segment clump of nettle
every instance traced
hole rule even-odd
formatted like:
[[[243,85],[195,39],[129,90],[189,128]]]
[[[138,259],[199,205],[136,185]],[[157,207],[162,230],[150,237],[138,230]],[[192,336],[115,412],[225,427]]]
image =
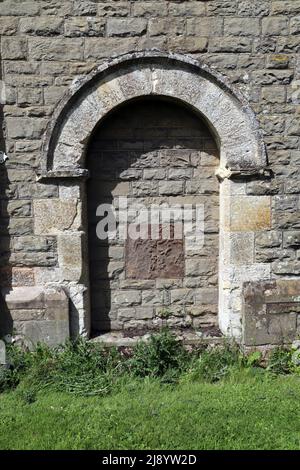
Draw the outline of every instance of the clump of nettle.
[[[8,365],[0,367],[0,392],[7,392],[15,388],[28,404],[35,401],[38,393],[46,389],[74,394],[81,396],[102,396],[120,391],[130,383],[136,385],[139,381],[157,380],[164,384],[174,384],[184,381],[202,381],[212,383],[222,380],[238,380],[236,373],[243,371],[273,375],[294,373],[300,375],[300,342],[296,342],[293,348],[278,348],[272,351],[267,360],[262,361],[262,355],[258,350],[245,355],[236,344],[229,342],[213,346],[203,345],[188,351],[173,333],[166,328],[157,333],[152,335],[145,341],[140,341],[132,348],[108,348],[98,343],[79,338],[59,347],[51,348],[41,344],[37,345],[34,350],[29,350],[24,347],[13,345],[7,345]]]

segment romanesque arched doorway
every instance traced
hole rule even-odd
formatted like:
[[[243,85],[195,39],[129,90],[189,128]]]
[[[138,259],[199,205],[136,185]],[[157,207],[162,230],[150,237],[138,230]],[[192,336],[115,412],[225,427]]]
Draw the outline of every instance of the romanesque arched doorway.
[[[91,137],[101,121],[120,106],[134,100],[150,97],[158,99],[162,97],[174,100],[203,118],[212,133],[220,151],[219,167],[216,172],[220,181],[220,201],[219,234],[220,242],[218,276],[219,280],[219,299],[218,318],[221,331],[225,334],[240,339],[242,335],[243,285],[248,281],[270,279],[270,263],[255,263],[253,259],[255,232],[270,228],[270,197],[249,195],[246,187],[248,175],[258,175],[267,164],[266,155],[255,116],[244,97],[232,88],[226,79],[202,64],[188,57],[156,51],[144,51],[121,56],[103,63],[90,75],[73,83],[65,97],[57,108],[45,136],[39,175],[39,181],[56,183],[59,187],[59,197],[48,201],[34,201],[35,222],[37,234],[42,224],[43,233],[50,232],[57,237],[59,266],[54,282],[50,280],[47,270],[41,271],[39,281],[42,286],[55,283],[63,286],[70,298],[71,310],[71,320],[80,334],[89,334],[91,323],[90,296],[91,292],[88,273],[88,258],[86,254],[88,221],[85,206],[86,188],[85,179],[88,175],[87,154]],[[54,214],[49,223],[55,223],[55,227],[45,227],[44,212]]]
[[[93,331],[122,330],[129,331],[147,331],[155,329],[163,323],[174,328],[191,328],[205,332],[216,333],[218,323],[219,186],[215,173],[219,165],[219,152],[213,136],[203,119],[177,101],[146,97],[126,103],[109,114],[94,132],[87,154],[86,166],[89,171],[87,190],[91,315]],[[109,227],[108,213],[111,205],[118,223],[121,203],[125,211],[126,227]],[[143,212],[146,217],[138,226],[137,219]]]

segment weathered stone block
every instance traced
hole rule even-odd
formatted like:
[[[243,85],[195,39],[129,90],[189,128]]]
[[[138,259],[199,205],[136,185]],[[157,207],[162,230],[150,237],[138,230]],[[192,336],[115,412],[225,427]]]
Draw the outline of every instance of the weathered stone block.
[[[1,212],[3,216],[20,217],[28,217],[32,215],[31,212],[31,203],[32,202],[28,201],[16,200],[18,201],[11,201],[3,207],[3,208]]]
[[[180,18],[181,19],[173,18],[171,19],[167,18],[155,18],[149,18],[148,29],[150,37],[165,35],[167,31],[174,36],[183,34],[185,30],[185,24],[184,19]]]
[[[155,169],[145,168],[143,172],[143,178],[147,180],[164,180],[166,177],[166,170],[161,168]]]
[[[208,43],[208,39],[204,37],[195,37],[189,36],[187,37],[178,35],[180,36],[171,37],[168,41],[168,46],[172,51],[177,52],[183,52],[188,49],[191,53],[199,53],[207,51]]]
[[[230,252],[230,263],[238,265],[247,265],[253,263],[254,259],[254,233],[241,232],[243,233],[234,233],[230,235],[230,243],[231,247]]]
[[[133,15],[137,17],[141,17],[146,16],[146,17],[161,16],[166,16],[168,11],[168,5],[165,3],[161,3],[158,8],[157,2],[142,1],[140,2],[135,2],[133,5]]]
[[[130,50],[134,50],[137,46],[137,40],[135,37],[121,38],[110,37],[102,40],[97,38],[85,38],[84,58],[85,60],[90,59],[99,59],[112,56],[112,50],[114,54],[119,54],[126,53]]]
[[[222,35],[223,25],[223,18],[194,18],[192,19],[187,19],[187,35],[195,35],[205,37],[214,37]]]
[[[255,244],[257,247],[264,248],[271,248],[278,247],[281,245],[282,241],[282,233],[279,231],[268,231],[256,234],[255,239]]]
[[[249,0],[243,0],[238,2],[237,10],[238,16],[255,16],[255,17],[268,15],[270,11],[270,4],[268,0],[252,0],[250,3]]]
[[[279,53],[284,53],[299,52],[300,48],[300,39],[298,36],[294,37],[290,37],[283,38],[279,38],[278,40],[278,44],[277,48]]]
[[[57,257],[56,253],[50,251],[48,252],[27,252],[29,253],[23,252],[15,252],[11,253],[10,258],[10,263],[15,266],[33,267],[42,266],[55,266],[57,263]]]
[[[34,200],[34,230],[36,235],[55,235],[67,229],[73,229],[75,230],[79,228],[79,211],[78,202],[71,200],[46,199],[44,200]]]
[[[208,287],[206,288],[200,288],[195,290],[195,303],[197,304],[208,305],[215,305],[215,307],[218,303],[218,289],[214,287]]]
[[[136,307],[135,310],[135,315],[136,319],[141,320],[145,320],[152,319],[154,315],[154,311],[153,307],[149,306],[151,307],[146,306],[148,307]]]
[[[183,192],[183,182],[177,181],[172,182],[165,181],[163,182],[159,182],[159,194],[164,195],[173,195],[182,194]]]
[[[165,292],[164,291],[148,290],[147,290],[142,292],[142,304],[145,305],[163,305],[168,304],[167,296]]]
[[[276,1],[273,1],[271,7],[271,13],[275,15],[285,15],[291,13],[293,14],[300,13],[300,0],[280,0]]]
[[[65,0],[64,2],[61,2],[57,0],[51,0],[48,2],[44,2],[40,3],[40,13],[42,16],[45,15],[51,15],[60,17],[64,18],[71,15],[74,11],[74,3],[69,0]]]
[[[233,36],[234,37],[214,37],[210,38],[209,45],[209,52],[231,52],[235,53],[239,52],[242,53],[247,52],[251,52],[252,48],[252,40],[249,38],[239,38],[237,41],[237,38]]]
[[[26,105],[25,106],[42,104],[42,91],[41,89],[31,88],[21,88],[18,92],[18,104],[22,106]]]
[[[122,309],[118,309],[117,317],[120,322],[122,321],[126,321],[130,320],[135,319],[135,308],[120,308]]]
[[[0,35],[4,36],[7,35],[12,35],[16,33],[18,25],[18,20],[15,18],[5,16],[7,17],[0,18]],[[2,12],[1,10],[1,14],[3,14]]]
[[[296,209],[295,210],[294,212],[282,211],[275,212],[274,215],[273,225],[275,229],[281,229],[296,230],[300,229],[300,211]]]
[[[235,232],[248,232],[253,231],[266,230],[271,228],[271,204],[270,197],[266,196],[242,196],[240,197],[233,197],[231,203],[231,211],[230,220],[226,220],[226,229]]]
[[[299,281],[280,280],[271,282],[250,282],[244,284],[243,293],[244,302],[243,305],[243,341],[246,346],[253,346],[273,344],[280,345],[290,343],[296,338],[297,332],[297,313],[300,308],[299,287],[300,289]]]
[[[273,36],[287,35],[288,33],[288,19],[285,17],[269,17],[267,18],[263,18],[262,23],[262,31],[263,35],[268,36]]]
[[[3,221],[0,220],[0,233],[2,236],[2,233],[7,234],[7,232],[11,235],[19,236],[32,234],[33,228],[33,221],[32,219],[28,217],[24,218],[22,217],[18,217],[20,218],[12,218],[8,219],[8,221],[3,224]]]
[[[62,33],[63,23],[63,19],[50,17],[44,16],[46,17],[40,17],[33,20],[30,18],[22,18],[20,21],[20,32],[23,33],[33,34],[39,36],[50,36],[57,35]]]
[[[5,16],[9,15],[14,16],[33,16],[38,14],[39,10],[39,5],[37,2],[31,1],[24,1],[20,2],[8,0],[4,1],[1,5],[1,15]]]
[[[261,71],[257,71],[253,72],[253,85],[266,85],[279,84],[286,85],[290,84],[293,78],[293,72],[288,70],[277,70],[271,71],[269,70]]]
[[[65,279],[72,280],[80,281],[83,269],[82,268],[82,261],[85,257],[84,255],[83,238],[83,234],[79,232],[73,233],[63,233],[58,235],[57,243],[58,253],[58,259],[59,265],[62,269],[64,274],[63,275]]]
[[[15,60],[25,59],[27,54],[27,43],[26,39],[22,38],[5,38],[4,36],[1,43],[2,59],[6,59]]]
[[[186,193],[189,194],[217,194],[219,191],[219,183],[216,177],[212,176],[211,177],[203,178],[194,178],[193,180],[187,181],[186,186]],[[201,174],[201,170],[199,170],[200,175]]]
[[[148,280],[160,278],[181,278],[184,274],[184,262],[183,239],[174,239],[162,238],[162,229],[161,225],[158,229],[158,239],[156,240],[153,233],[152,239],[145,239],[139,238],[136,240],[129,236],[126,241],[126,277],[134,279],[144,279]],[[146,235],[151,235],[151,227],[146,226]]]
[[[146,31],[147,24],[146,20],[139,18],[124,19],[114,18],[108,18],[107,23],[107,36],[139,36],[145,33]]]
[[[204,275],[212,275],[215,271],[215,264],[212,262],[208,262],[208,260],[206,259],[186,259],[185,266],[185,272],[186,276],[192,276],[192,277]]]
[[[131,279],[125,279],[119,281],[119,285],[120,289],[131,289],[129,288],[145,290],[146,289],[151,289],[155,288],[156,285],[155,280],[151,280]]]
[[[300,32],[300,16],[299,16],[292,18],[290,22],[290,30],[291,34],[299,34]]]
[[[290,60],[290,56],[289,56],[285,54],[273,54],[268,56],[267,57],[267,62],[266,67],[270,69],[285,69],[289,67]]]
[[[192,168],[170,168],[168,172],[168,176],[170,180],[188,180],[192,179],[192,176],[193,172]]]
[[[190,153],[185,150],[184,151],[180,150],[162,150],[159,155],[160,159],[160,165],[164,167],[185,167],[190,166]]]
[[[200,2],[191,0],[192,1],[178,3],[173,1],[169,2],[169,13],[170,17],[177,16],[189,16],[187,17],[194,16],[205,16],[206,11],[205,4],[204,2]]]
[[[32,59],[37,60],[47,60],[51,61],[55,60],[60,61],[72,61],[79,60],[83,58],[83,43],[82,39],[72,38],[73,39],[66,38],[68,39],[55,38],[50,41],[45,38],[29,38],[29,53]]]
[[[294,260],[295,258],[295,254],[294,250],[283,250],[279,248],[266,249],[256,248],[255,253],[255,258],[256,262],[261,263],[269,263],[275,260],[278,261]]]
[[[141,291],[135,290],[124,290],[120,291],[117,291],[112,293],[112,303],[117,305],[121,307],[137,305],[141,303]]]
[[[93,2],[85,0],[84,1],[80,0],[75,0],[75,2],[73,2],[73,14],[77,15],[88,16],[96,15],[97,11],[97,2]]]
[[[50,346],[56,346],[62,344],[64,344],[69,337],[69,326],[66,321],[56,320],[57,321],[49,320],[42,320],[19,321],[14,322],[15,329],[17,334],[22,336],[29,341],[29,344],[34,345],[38,343],[44,343]]]
[[[300,273],[300,262],[295,260],[296,261],[277,261],[273,263],[272,264],[272,269],[273,273],[281,275],[291,275],[298,276]]]
[[[266,87],[262,87],[262,97],[263,101],[269,104],[280,104],[285,102],[286,100],[286,90],[284,87],[280,86],[270,86]]]
[[[193,317],[203,317],[202,322],[197,325],[198,327],[204,324],[205,323],[209,323],[215,325],[216,325],[216,318],[218,311],[217,305],[213,304],[212,305],[208,304],[192,306],[187,306],[186,308],[186,312],[187,314],[192,316]],[[196,325],[193,320],[193,326],[197,326]]]
[[[195,290],[191,289],[181,288],[183,289],[173,289],[170,291],[171,297],[171,304],[176,303],[183,305],[194,303],[194,291]]]
[[[124,272],[125,264],[123,260],[121,261],[110,261],[107,267],[107,273],[108,274],[104,273],[104,279],[106,274],[108,278],[113,279],[117,279],[121,277]]]
[[[239,36],[258,36],[260,33],[260,23],[259,18],[225,18],[224,23],[224,34],[230,36],[230,35]]]
[[[287,231],[283,233],[283,245],[285,248],[288,247],[299,247],[300,245],[300,231]]]
[[[10,117],[6,119],[7,125],[7,130],[8,134],[11,139],[26,138],[36,139],[40,138],[42,134],[45,129],[47,122],[45,119],[35,118],[14,118]]]
[[[6,266],[7,267],[0,268],[0,285],[3,287],[17,287],[32,286],[35,284],[35,280],[34,269],[30,268],[26,268]]]
[[[105,33],[105,20],[97,18],[91,17],[88,18],[84,17],[77,17],[79,18],[73,17],[75,18],[70,18],[65,21],[65,36],[69,37],[94,36],[98,36],[103,37]]]
[[[49,105],[50,104],[56,104],[63,96],[67,88],[64,86],[50,86],[44,89],[44,96],[45,104]]]
[[[293,135],[298,136],[300,132],[300,128],[299,119],[297,118],[289,118],[287,122],[287,132],[289,135]]]
[[[26,309],[42,309],[45,304],[45,293],[42,287],[17,287],[11,290],[7,289],[2,290],[2,293],[5,299],[6,306],[11,310]]]
[[[237,10],[237,5],[233,2],[229,0],[213,0],[215,1],[211,1],[207,2],[207,11],[208,15],[225,16],[229,16],[235,14]]]
[[[130,6],[127,1],[116,1],[112,2],[106,3],[102,2],[98,3],[98,16],[101,17],[119,16],[118,17],[128,16],[130,12]]]

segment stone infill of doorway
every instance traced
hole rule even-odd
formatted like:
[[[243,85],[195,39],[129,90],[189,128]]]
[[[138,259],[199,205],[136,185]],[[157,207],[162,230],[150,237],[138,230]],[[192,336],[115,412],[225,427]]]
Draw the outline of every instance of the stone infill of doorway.
[[[110,347],[110,346],[121,347],[130,347],[135,345],[139,341],[148,341],[152,334],[157,334],[159,330],[148,331],[147,329],[143,330],[136,330],[123,331],[116,331],[94,334],[90,341],[94,342],[101,343],[105,346]],[[199,331],[191,329],[172,329],[171,331],[185,346],[195,346],[220,344],[224,342],[224,337],[219,329],[215,327],[210,327],[205,330]]]

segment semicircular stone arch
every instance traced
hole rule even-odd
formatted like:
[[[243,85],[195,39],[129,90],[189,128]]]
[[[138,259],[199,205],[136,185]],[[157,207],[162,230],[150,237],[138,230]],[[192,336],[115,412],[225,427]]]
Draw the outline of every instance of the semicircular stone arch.
[[[71,88],[56,110],[45,136],[39,175],[41,181],[56,179],[61,188],[60,199],[72,199],[77,208],[76,224],[59,235],[59,229],[55,230],[64,243],[69,235],[74,257],[80,265],[76,269],[62,268],[64,286],[68,289],[78,323],[77,332],[88,334],[90,327],[89,286],[87,263],[84,254],[86,239],[86,215],[80,206],[85,197],[85,187],[80,178],[87,175],[86,154],[91,137],[101,121],[112,111],[124,103],[144,97],[171,97],[202,116],[218,143],[220,154],[220,166],[216,173],[220,180],[220,242],[219,265],[219,324],[223,333],[240,339],[242,335],[242,295],[243,283],[252,280],[270,278],[270,265],[253,265],[254,237],[255,231],[270,228],[270,197],[247,196],[244,175],[259,173],[268,164],[263,142],[255,116],[245,99],[237,92],[232,90],[225,78],[210,70],[207,66],[192,59],[176,55],[150,51],[124,55],[103,64],[89,76],[72,84]],[[56,210],[62,202],[48,201],[49,205],[57,204],[52,210]],[[39,217],[39,205],[36,204],[35,217]],[[64,252],[58,253],[59,259],[64,260]],[[239,175],[238,183],[230,177]]]
[[[221,149],[221,168],[227,168],[233,171],[253,171],[263,168],[266,164],[266,157],[263,144],[254,115],[242,96],[231,90],[225,79],[197,62],[174,54],[168,55],[149,53],[139,53],[123,56],[101,67],[82,82],[75,83],[58,108],[49,127],[44,144],[41,166],[42,174],[52,170],[56,171],[63,170],[75,171],[84,168],[84,157],[89,139],[94,129],[103,118],[117,106],[132,99],[149,95],[172,97],[189,106],[204,117],[216,137]]]

